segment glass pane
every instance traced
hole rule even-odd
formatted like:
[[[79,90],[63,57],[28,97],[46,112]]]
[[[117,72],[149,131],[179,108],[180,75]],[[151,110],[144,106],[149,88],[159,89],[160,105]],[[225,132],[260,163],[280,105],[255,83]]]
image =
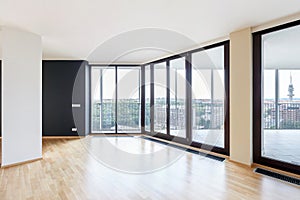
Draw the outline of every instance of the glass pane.
[[[166,121],[167,113],[166,114],[167,108],[167,84],[166,67],[166,63],[164,62],[165,63],[155,64],[154,67],[154,130],[155,132],[166,133],[167,131],[167,125]]]
[[[264,102],[262,110],[263,120],[263,125],[264,129],[271,129],[275,128],[276,124],[275,109],[275,70],[264,70],[264,77],[263,81],[264,85]]]
[[[92,132],[115,132],[115,68],[92,68],[91,87],[92,85]]]
[[[92,108],[91,113],[92,117],[91,124],[91,131],[94,132],[100,131],[100,101],[101,97],[100,88],[100,69],[96,68],[92,68],[91,71],[91,102]]]
[[[180,59],[172,60],[170,62],[170,135],[186,138],[186,125],[185,127],[186,121],[186,115],[185,111],[186,111],[185,107],[186,99],[186,81],[185,58],[178,58]]]
[[[224,127],[225,111],[224,107],[225,97],[224,74],[224,46],[220,46],[215,48],[198,52],[192,54],[192,125],[192,140],[196,142],[224,148]]]
[[[300,112],[298,111],[299,107],[298,103],[300,95],[300,87],[296,87],[300,84],[300,69],[298,70],[279,70],[279,81],[280,85],[278,86],[279,92],[279,128],[284,129],[300,129],[300,120],[299,116]],[[289,111],[287,112],[283,112],[287,110]]]
[[[132,132],[141,132],[141,110],[140,105],[141,107],[140,96],[140,68],[130,68],[118,67],[117,71],[118,73],[117,75],[118,79],[117,84],[118,88],[117,113],[117,123],[118,133],[123,132],[129,133]]]
[[[150,105],[151,87],[150,83],[151,81],[151,75],[150,66],[148,65],[146,66],[145,67],[145,130],[149,132],[150,132],[150,126],[151,128],[150,119]]]
[[[219,70],[213,70],[213,101],[212,105],[211,122],[211,129],[215,130],[217,135],[215,136],[220,138],[218,139],[219,143],[217,143],[217,146],[222,147],[224,147],[224,140],[223,135],[224,131],[225,111],[224,107],[225,103],[225,97],[224,76],[224,70],[223,69]]]
[[[300,92],[300,59],[299,55],[300,49],[300,26],[293,27],[263,35],[262,39],[263,53],[262,59],[263,67],[263,82],[262,99],[263,103],[262,122],[263,131],[262,132],[262,156],[281,161],[297,165],[300,165]]]

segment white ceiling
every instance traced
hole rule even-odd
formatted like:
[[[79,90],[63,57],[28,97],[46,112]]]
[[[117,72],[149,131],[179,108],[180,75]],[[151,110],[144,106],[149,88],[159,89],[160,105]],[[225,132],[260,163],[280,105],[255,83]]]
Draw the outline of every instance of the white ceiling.
[[[231,32],[249,26],[253,26],[295,13],[300,12],[300,0],[294,0],[208,0],[131,0],[15,0],[0,0],[0,25],[10,26],[36,33],[43,37],[43,55],[44,59],[88,59],[93,62],[104,63],[116,61],[121,62],[131,62],[138,63],[147,61],[179,50],[191,48],[194,44],[198,44],[221,37],[227,36]],[[166,33],[163,37],[148,35],[154,30]]]

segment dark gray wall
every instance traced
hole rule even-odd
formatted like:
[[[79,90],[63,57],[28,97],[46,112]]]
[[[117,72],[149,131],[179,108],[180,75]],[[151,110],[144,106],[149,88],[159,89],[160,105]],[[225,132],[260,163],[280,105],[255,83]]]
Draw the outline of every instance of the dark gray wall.
[[[88,63],[85,61],[43,61],[43,134],[45,136],[72,136],[85,135],[89,133],[89,121],[86,117],[86,112],[89,111],[89,97],[87,96],[89,93],[89,82],[88,78],[86,74],[89,69]],[[72,103],[80,104],[80,108],[72,108]],[[76,127],[78,129],[77,133],[71,130]]]

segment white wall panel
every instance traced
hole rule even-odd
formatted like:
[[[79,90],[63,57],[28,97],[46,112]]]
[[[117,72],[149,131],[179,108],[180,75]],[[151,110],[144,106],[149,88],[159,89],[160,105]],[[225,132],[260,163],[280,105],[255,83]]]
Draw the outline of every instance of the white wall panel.
[[[2,40],[2,115],[2,166],[10,165],[40,158],[42,157],[42,73],[41,75],[42,69],[41,65],[42,57],[42,45],[40,36],[30,33],[13,29],[2,27],[0,36]]]

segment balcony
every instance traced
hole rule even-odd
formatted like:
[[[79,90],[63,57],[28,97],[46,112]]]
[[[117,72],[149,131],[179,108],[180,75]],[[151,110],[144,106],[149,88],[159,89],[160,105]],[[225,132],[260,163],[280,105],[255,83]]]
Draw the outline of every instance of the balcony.
[[[141,109],[139,100],[118,100],[117,115],[116,117],[115,108],[116,105],[114,100],[104,100],[103,103],[97,102],[93,103],[92,118],[92,128],[93,132],[110,132],[114,133],[115,129],[116,121],[117,121],[117,126],[118,132],[141,132],[141,113],[140,111]],[[117,116],[117,120],[116,119]]]
[[[295,101],[291,102],[280,102],[276,103],[272,101],[265,101],[262,113],[263,117],[263,123],[262,125],[264,129],[263,133],[262,142],[262,155],[265,157],[290,163],[300,165],[300,130],[300,102]]]
[[[300,162],[300,131],[295,129],[291,130],[285,130],[281,129],[274,130],[276,129],[265,129],[264,131],[262,143],[265,145],[262,145],[262,155],[265,157],[290,163],[300,165],[299,160]]]

